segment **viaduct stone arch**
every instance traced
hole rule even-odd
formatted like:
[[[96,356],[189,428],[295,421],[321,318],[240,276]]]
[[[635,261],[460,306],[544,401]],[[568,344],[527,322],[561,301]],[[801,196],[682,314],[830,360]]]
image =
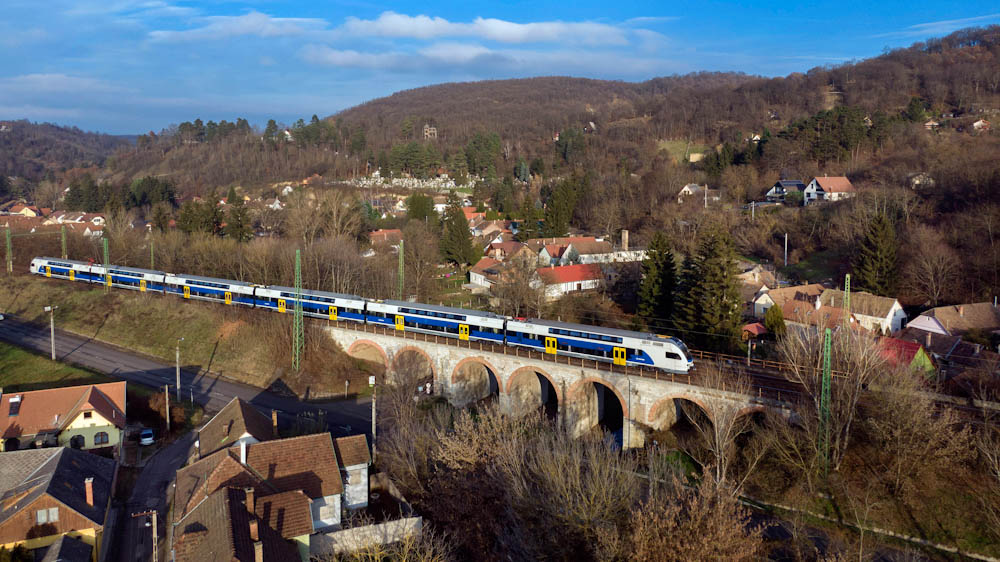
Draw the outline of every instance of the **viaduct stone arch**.
[[[479,356],[472,356],[461,359],[453,369],[450,381],[452,399],[458,404],[463,405],[481,400],[493,396],[498,397],[504,390],[499,370],[490,363],[486,358]]]

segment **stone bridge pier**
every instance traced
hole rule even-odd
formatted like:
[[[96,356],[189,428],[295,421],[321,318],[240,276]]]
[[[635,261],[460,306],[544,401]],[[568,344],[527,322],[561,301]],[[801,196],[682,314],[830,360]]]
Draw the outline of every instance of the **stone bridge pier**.
[[[562,423],[575,434],[583,434],[599,426],[614,433],[620,432],[624,447],[643,447],[648,431],[668,429],[681,417],[682,403],[687,402],[701,409],[710,420],[719,408],[738,408],[747,414],[771,407],[781,407],[777,402],[689,384],[663,374],[640,376],[609,370],[609,366],[588,360],[545,355],[509,346],[463,342],[431,335],[396,332],[379,327],[332,325],[326,331],[349,355],[383,364],[389,375],[405,368],[433,381],[433,393],[445,396],[455,406],[462,407],[487,399],[497,400],[501,406],[512,411],[541,410]]]

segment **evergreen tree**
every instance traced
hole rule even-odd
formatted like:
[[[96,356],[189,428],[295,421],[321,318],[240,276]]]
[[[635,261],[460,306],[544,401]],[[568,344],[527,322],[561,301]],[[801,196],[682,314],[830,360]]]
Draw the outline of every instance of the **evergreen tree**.
[[[897,281],[897,253],[898,245],[895,228],[891,221],[884,213],[880,213],[871,222],[857,252],[853,270],[853,276],[858,287],[880,296],[892,296],[895,292]]]
[[[411,220],[416,220],[424,222],[437,221],[437,215],[434,209],[433,199],[426,195],[419,193],[415,193],[406,198],[407,212],[407,218]]]
[[[238,198],[237,192],[236,191],[235,186],[231,186],[228,192],[226,200],[229,205],[234,205],[238,200],[242,203],[242,200]]]
[[[162,202],[153,206],[150,220],[155,228],[162,232],[166,230],[169,226],[169,222],[171,219],[171,208],[169,204]]]
[[[741,300],[737,282],[736,257],[732,241],[727,232],[715,231],[705,234],[695,257],[688,262],[683,283],[686,293],[678,311],[685,329],[690,331],[683,336],[703,348],[732,352],[737,350],[741,331]]]
[[[269,119],[267,123],[263,136],[264,136],[264,140],[271,144],[275,143],[275,138],[278,132],[278,127],[276,121],[273,119]]]
[[[444,218],[444,231],[440,243],[440,250],[445,259],[460,265],[471,263],[477,258],[470,230],[460,203],[456,197],[449,205]]]
[[[539,223],[541,216],[539,209],[536,207],[534,198],[530,193],[526,193],[523,198],[518,214],[520,218],[518,225],[517,240],[523,242],[538,237],[539,232]]]
[[[654,235],[647,252],[647,258],[642,265],[643,276],[639,292],[639,314],[643,317],[648,328],[656,330],[666,330],[674,312],[674,304],[677,281],[675,259],[666,238],[660,231]]]
[[[779,305],[775,304],[766,311],[764,318],[764,326],[772,336],[776,338],[783,337],[787,332],[782,309]]]
[[[544,235],[548,237],[561,237],[567,233],[577,202],[577,188],[578,178],[574,177],[560,182],[556,186],[546,203],[545,216],[545,223],[543,229]]]
[[[225,235],[239,242],[246,242],[253,239],[253,231],[248,211],[242,200],[238,200],[237,203],[231,204],[224,229]]]

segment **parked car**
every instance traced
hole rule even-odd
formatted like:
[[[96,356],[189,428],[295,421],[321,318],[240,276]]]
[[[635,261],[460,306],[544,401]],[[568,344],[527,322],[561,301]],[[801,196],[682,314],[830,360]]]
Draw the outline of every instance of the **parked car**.
[[[153,445],[155,441],[154,436],[154,430],[149,428],[145,428],[141,430],[139,437],[139,441],[140,445],[144,446]]]

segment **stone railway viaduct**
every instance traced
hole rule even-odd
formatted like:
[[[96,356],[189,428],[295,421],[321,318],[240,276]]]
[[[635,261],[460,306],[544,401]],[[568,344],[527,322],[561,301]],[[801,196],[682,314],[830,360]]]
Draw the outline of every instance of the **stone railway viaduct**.
[[[615,432],[620,427],[625,447],[642,447],[649,431],[669,429],[679,418],[683,401],[694,404],[711,419],[722,408],[735,408],[747,414],[770,408],[785,410],[786,405],[779,397],[743,395],[722,389],[697,386],[688,375],[672,375],[647,369],[627,368],[590,360],[543,354],[522,348],[478,342],[463,341],[426,334],[400,332],[376,326],[338,323],[324,329],[349,355],[382,364],[389,373],[400,369],[415,368],[425,377],[432,377],[434,393],[445,396],[453,404],[460,407],[493,396],[502,407],[511,409],[544,407],[549,414],[560,416],[574,434],[584,433],[599,424]]]

